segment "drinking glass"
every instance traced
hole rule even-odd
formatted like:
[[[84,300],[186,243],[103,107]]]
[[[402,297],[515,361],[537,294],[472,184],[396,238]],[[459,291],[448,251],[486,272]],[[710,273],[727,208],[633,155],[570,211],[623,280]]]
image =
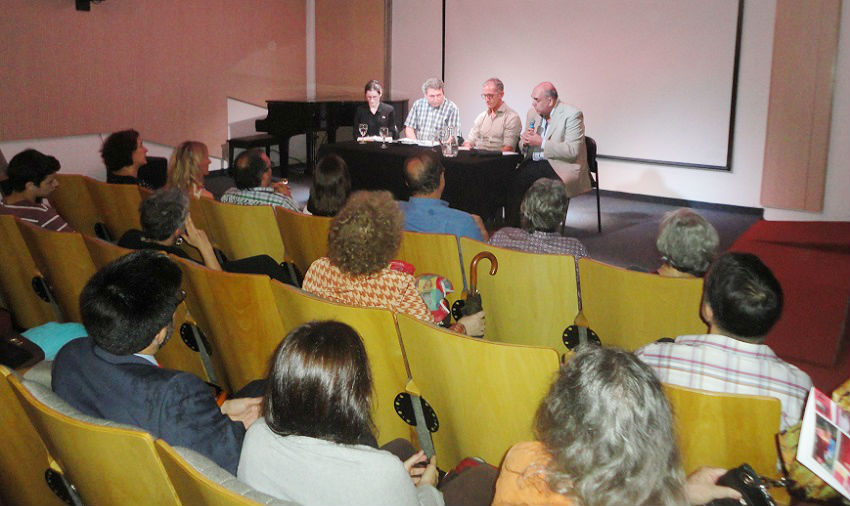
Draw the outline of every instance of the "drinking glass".
[[[386,145],[387,140],[390,136],[388,127],[380,127],[379,132],[380,136],[382,140],[381,149],[386,149],[387,147],[387,143]]]
[[[363,144],[366,141],[362,139],[366,134],[368,130],[368,124],[362,123],[358,124],[358,129],[360,134],[361,140],[360,138],[359,143]]]

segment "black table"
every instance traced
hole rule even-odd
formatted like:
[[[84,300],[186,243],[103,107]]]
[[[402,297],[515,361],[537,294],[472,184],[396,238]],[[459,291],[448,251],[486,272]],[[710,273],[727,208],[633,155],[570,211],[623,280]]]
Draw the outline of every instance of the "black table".
[[[449,202],[450,207],[478,215],[486,220],[496,218],[505,200],[505,195],[511,173],[521,159],[520,155],[482,155],[468,151],[460,151],[457,157],[450,158],[442,157],[446,182],[443,199]],[[328,153],[335,153],[346,161],[352,178],[352,189],[357,190],[390,190],[397,200],[407,200],[410,195],[403,178],[403,165],[406,158],[424,149],[439,151],[439,147],[430,148],[396,143],[388,144],[387,149],[381,149],[379,141],[360,144],[355,141],[326,144],[320,149],[319,158]]]

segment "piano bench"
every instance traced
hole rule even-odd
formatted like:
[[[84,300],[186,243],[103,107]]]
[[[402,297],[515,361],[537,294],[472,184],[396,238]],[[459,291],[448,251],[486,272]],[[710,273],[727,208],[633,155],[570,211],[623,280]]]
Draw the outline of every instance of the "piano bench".
[[[234,161],[234,152],[236,148],[249,149],[260,147],[264,147],[267,156],[271,156],[271,145],[279,145],[280,141],[278,137],[265,133],[233,138],[227,140],[229,153],[228,166],[232,168]]]

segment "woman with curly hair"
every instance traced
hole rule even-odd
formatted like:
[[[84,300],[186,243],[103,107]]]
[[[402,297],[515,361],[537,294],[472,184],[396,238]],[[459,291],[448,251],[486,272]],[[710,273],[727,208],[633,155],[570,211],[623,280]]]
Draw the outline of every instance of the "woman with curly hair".
[[[397,253],[401,244],[403,216],[399,206],[388,191],[372,192],[355,192],[331,222],[328,238],[328,256],[320,258],[313,262],[304,277],[302,289],[333,301],[356,306],[383,308],[409,315],[423,321],[433,323],[433,317],[418,291],[415,278],[410,274],[389,268],[390,262]],[[467,316],[458,321],[454,330],[472,335],[483,335],[483,314]]]
[[[702,504],[716,498],[741,498],[737,491],[714,484],[726,470],[715,468],[700,468],[686,481],[674,435],[673,415],[661,385],[651,369],[633,354],[622,350],[588,345],[581,349],[560,371],[538,411],[535,426],[539,441],[519,443],[510,449],[504,460],[497,483],[493,505],[619,505],[665,505]]]
[[[147,183],[138,178],[139,169],[147,163],[147,150],[138,131],[131,129],[111,133],[103,143],[101,150],[101,156],[107,170],[106,182],[112,184],[128,184],[137,185],[151,189]]]
[[[195,198],[214,198],[211,192],[204,188],[204,178],[209,172],[209,166],[211,162],[207,146],[199,141],[185,141],[175,148],[169,162],[166,187],[179,189],[188,195]]]
[[[719,237],[715,228],[699,214],[689,208],[681,208],[676,210],[666,213],[660,225],[656,246],[662,258],[662,264],[656,272],[661,276],[687,278],[702,277],[717,254],[719,243]]]

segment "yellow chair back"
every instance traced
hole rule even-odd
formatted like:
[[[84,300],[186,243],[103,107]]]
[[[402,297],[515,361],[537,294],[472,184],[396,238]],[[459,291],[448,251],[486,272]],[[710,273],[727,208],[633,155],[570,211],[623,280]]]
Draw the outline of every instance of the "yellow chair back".
[[[9,381],[16,395],[47,446],[51,456],[55,458],[79,493],[84,503],[91,506],[126,505],[181,505],[154,447],[154,438],[146,432],[85,422],[58,412],[37,399],[16,377],[9,377]]]
[[[125,255],[133,252],[133,250],[121,247],[115,244],[93,236],[87,235],[83,235],[83,239],[92,260],[97,269],[100,269],[113,261]]]
[[[708,326],[699,318],[703,283],[701,278],[687,279],[671,278],[619,268],[586,258],[582,258],[578,262],[581,282],[582,302],[582,315],[590,326],[598,335],[603,345],[614,346],[633,351],[660,338],[691,334],[705,334]]]
[[[410,439],[412,435],[411,428],[395,414],[393,402],[396,395],[405,391],[408,375],[393,316],[389,309],[363,308],[339,304],[316,297],[293,287],[273,281],[271,285],[280,315],[287,334],[299,325],[314,320],[336,320],[347,324],[356,330],[363,340],[371,366],[375,394],[372,403],[372,418],[378,430],[377,437],[380,445],[399,437]]]
[[[99,212],[100,217],[108,230],[113,240],[117,240],[127,231],[131,229],[141,229],[139,214],[139,208],[144,196],[137,185],[111,184],[87,178],[86,183],[91,198]]]
[[[283,262],[285,258],[285,248],[275,218],[272,206],[248,206],[222,203],[211,199],[199,199],[208,228],[206,231],[214,242],[225,254],[229,260],[235,260],[266,253],[278,262]]]
[[[189,463],[173,448],[161,438],[155,441],[157,452],[177,494],[184,505],[209,506],[231,505],[236,506],[260,506],[260,503],[254,501],[247,497],[236,493],[213,481],[197,470]]]
[[[679,445],[682,455],[685,472],[689,473],[701,466],[711,466],[725,468],[733,468],[745,462],[750,464],[757,472],[766,476],[777,477],[776,464],[779,457],[775,437],[780,428],[781,404],[778,399],[770,397],[712,392],[665,384],[665,392],[673,408]]]
[[[432,435],[439,465],[443,468],[452,468],[462,459],[469,456],[480,456],[493,465],[498,465],[509,448],[515,443],[534,439],[532,427],[535,413],[560,365],[558,353],[551,349],[491,342],[459,335],[419,321],[402,314],[396,314],[398,324],[413,381],[424,399],[432,406],[439,420],[439,429]]]
[[[522,252],[496,247],[464,237],[460,240],[463,258],[469,261],[482,251],[488,251],[494,254],[498,261],[498,270],[494,276],[488,274],[489,262],[484,259],[479,267],[477,283],[486,313],[487,324],[485,338],[495,341],[542,346],[563,350],[562,332],[573,323],[578,312],[578,301],[575,259],[568,255],[540,254]]]
[[[5,436],[3,443],[0,447],[0,503],[11,505],[39,504],[61,506],[65,504],[47,486],[44,475],[49,466],[49,457],[44,444],[12,390],[7,378],[13,373],[5,366],[0,365],[0,403],[3,407],[0,411],[0,429]]]
[[[412,264],[416,267],[415,276],[429,273],[441,275],[450,280],[455,291],[447,296],[450,305],[461,297],[463,291],[466,287],[466,283],[456,236],[449,234],[436,234],[407,231],[403,231],[402,241],[397,258]]]
[[[49,201],[63,218],[74,230],[83,234],[95,235],[95,224],[102,221],[100,214],[89,192],[87,181],[92,179],[86,176],[75,174],[63,174],[57,173],[56,177],[60,185],[49,195]]]
[[[0,288],[17,325],[23,328],[31,328],[52,321],[61,319],[57,307],[50,302],[41,298],[36,292],[32,282],[37,278],[42,279],[42,274],[34,261],[17,225],[17,221],[12,215],[0,215],[0,266]]]
[[[66,321],[81,322],[79,306],[79,296],[83,288],[96,269],[81,234],[77,232],[58,232],[46,230],[28,223],[18,222],[19,228],[33,258],[48,281]]]
[[[327,255],[327,238],[332,218],[308,215],[281,208],[276,208],[275,213],[277,222],[285,247],[288,259],[296,265],[303,275],[314,260]]]

